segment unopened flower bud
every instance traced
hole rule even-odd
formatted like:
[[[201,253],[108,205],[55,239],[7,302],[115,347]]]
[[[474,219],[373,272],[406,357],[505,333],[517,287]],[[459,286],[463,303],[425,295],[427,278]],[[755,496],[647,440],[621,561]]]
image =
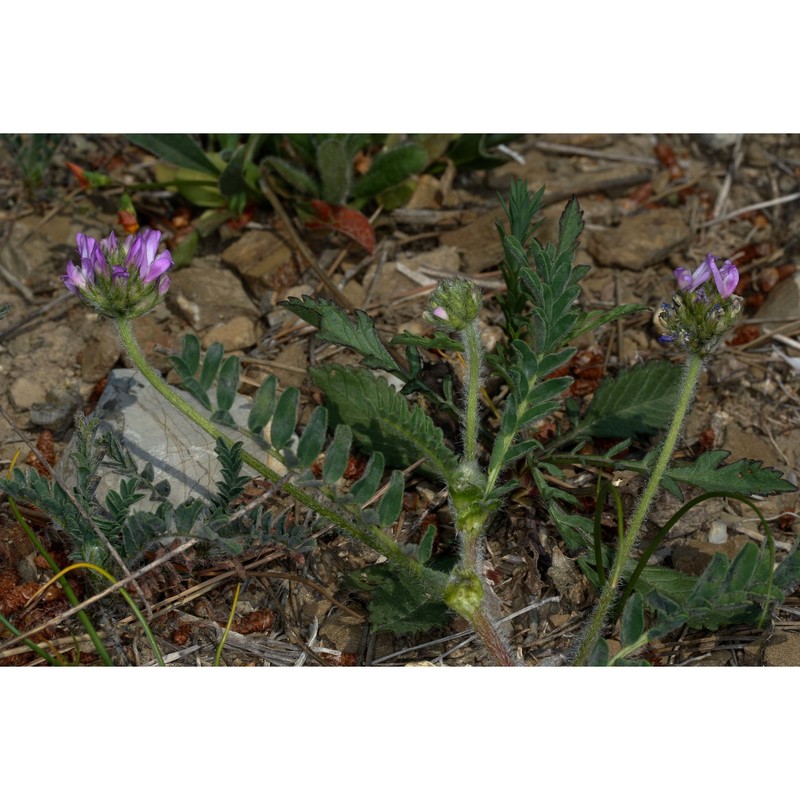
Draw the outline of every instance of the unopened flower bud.
[[[460,278],[452,278],[441,282],[431,294],[428,309],[423,316],[438,328],[449,331],[463,331],[477,319],[482,305],[482,296],[478,287],[470,281]]]

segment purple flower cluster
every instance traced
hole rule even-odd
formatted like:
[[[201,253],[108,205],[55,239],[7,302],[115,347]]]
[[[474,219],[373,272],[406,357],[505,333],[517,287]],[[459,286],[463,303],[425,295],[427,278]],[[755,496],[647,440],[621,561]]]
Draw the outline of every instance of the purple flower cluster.
[[[671,303],[663,303],[657,318],[665,331],[658,339],[663,343],[676,343],[685,350],[702,357],[706,356],[716,348],[725,332],[730,329],[741,313],[743,299],[734,294],[739,280],[738,268],[731,260],[725,260],[721,267],[717,267],[717,261],[710,252],[703,262],[692,272],[683,267],[673,270],[679,289],[674,294]],[[717,292],[712,289],[707,293],[705,285],[712,278]]]
[[[721,268],[717,267],[716,260],[710,252],[706,258],[697,268],[694,272],[690,272],[686,267],[680,267],[674,270],[674,275],[678,283],[679,289],[685,292],[693,292],[713,277],[714,283],[721,298],[726,299],[734,292],[738,284],[739,278],[738,270],[735,264],[729,260],[725,260]]]
[[[146,229],[137,234],[129,236],[121,244],[113,232],[106,238],[99,241],[82,233],[77,234],[78,262],[69,261],[62,279],[66,288],[101,313],[111,316],[140,316],[153,308],[169,288],[170,279],[167,273],[174,263],[169,251],[157,252],[162,232]]]

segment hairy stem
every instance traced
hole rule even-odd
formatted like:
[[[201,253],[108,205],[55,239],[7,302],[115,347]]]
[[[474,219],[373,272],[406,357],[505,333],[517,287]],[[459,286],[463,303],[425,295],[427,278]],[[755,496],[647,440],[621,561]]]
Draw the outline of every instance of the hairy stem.
[[[675,448],[696,391],[704,360],[698,355],[690,354],[684,368],[682,384],[673,419],[660,448],[657,461],[619,545],[613,569],[603,588],[600,596],[582,636],[582,641],[575,660],[575,665],[582,665],[586,663],[601,632],[617,592],[618,586],[630,554],[635,544]]]
[[[480,376],[482,366],[480,337],[477,321],[473,321],[462,333],[462,338],[467,369],[467,382],[464,415],[465,444],[464,448],[465,460],[469,462],[475,462],[477,457]]]
[[[441,596],[446,576],[426,568],[410,555],[396,542],[380,530],[359,525],[344,513],[288,482],[281,484],[284,491],[306,507],[317,513],[344,531],[391,561],[395,567],[420,580],[437,596]],[[229,447],[233,444],[232,440],[169,386],[159,373],[150,366],[135,339],[130,320],[116,317],[115,323],[122,342],[132,362],[159,393],[180,411],[214,439],[222,439]],[[281,476],[243,448],[242,453],[243,461],[262,476],[274,483],[280,482]]]

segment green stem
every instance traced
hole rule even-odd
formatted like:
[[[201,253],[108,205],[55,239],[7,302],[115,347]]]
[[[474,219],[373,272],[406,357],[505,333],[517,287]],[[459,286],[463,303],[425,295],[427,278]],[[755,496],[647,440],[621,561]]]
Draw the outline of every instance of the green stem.
[[[462,333],[462,338],[467,369],[467,385],[464,415],[465,441],[464,448],[465,460],[469,463],[475,462],[477,458],[480,376],[482,366],[480,336],[477,321],[473,321]]]
[[[704,360],[698,355],[690,354],[685,365],[682,384],[673,420],[660,448],[657,461],[629,523],[628,528],[621,540],[611,575],[604,585],[601,594],[583,634],[581,643],[575,662],[576,666],[585,664],[601,632],[616,594],[618,586],[631,551],[634,546],[676,446],[695,393]]]
[[[394,566],[426,584],[427,588],[440,596],[447,576],[423,566],[390,537],[378,529],[362,527],[339,511],[287,481],[282,486],[284,491],[306,507],[315,512],[392,562]],[[121,340],[132,362],[159,393],[180,411],[214,439],[222,439],[229,447],[233,444],[232,440],[170,387],[157,371],[150,366],[140,348],[133,332],[130,319],[124,318],[115,318],[115,323]],[[247,451],[242,449],[242,460],[262,476],[275,484],[281,480],[281,476]]]

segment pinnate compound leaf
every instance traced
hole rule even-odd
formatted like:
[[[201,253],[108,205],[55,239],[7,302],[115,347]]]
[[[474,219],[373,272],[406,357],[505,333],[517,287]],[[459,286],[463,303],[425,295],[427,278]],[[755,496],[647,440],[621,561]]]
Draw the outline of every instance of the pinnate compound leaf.
[[[593,436],[612,438],[625,438],[641,435],[651,435],[668,426],[674,414],[680,383],[681,367],[667,362],[653,361],[622,372],[614,378],[604,380],[598,388],[584,418],[578,426],[581,432]]]
[[[373,319],[363,311],[357,309],[352,320],[346,311],[331,301],[303,296],[301,300],[293,296],[278,304],[288,309],[308,323],[318,328],[318,335],[321,340],[351,348],[363,357],[362,364],[372,369],[382,369],[389,372],[397,371],[398,366],[378,336]]]
[[[310,369],[312,381],[325,392],[333,420],[347,424],[352,428],[355,439],[369,452],[381,451],[390,463],[405,467],[422,458],[427,459],[428,465],[446,478],[453,475],[457,467],[457,460],[454,453],[444,442],[443,433],[420,407],[412,405],[383,379],[364,369],[335,365],[328,365]]]

